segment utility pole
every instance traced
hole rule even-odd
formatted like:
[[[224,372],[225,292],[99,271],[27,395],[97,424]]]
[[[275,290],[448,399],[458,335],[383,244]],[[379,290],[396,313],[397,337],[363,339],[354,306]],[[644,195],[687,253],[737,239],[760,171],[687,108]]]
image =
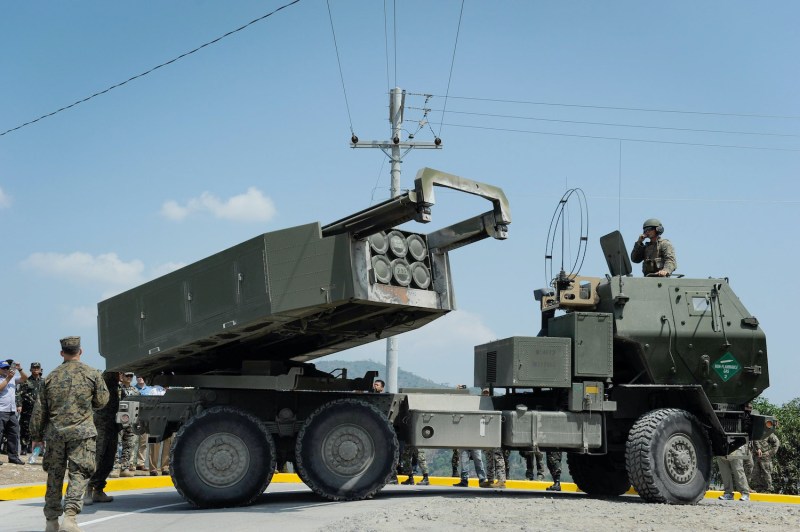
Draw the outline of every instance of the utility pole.
[[[389,157],[391,165],[390,170],[390,197],[397,197],[400,193],[400,180],[402,159],[412,148],[435,149],[441,149],[441,140],[437,137],[434,142],[402,142],[402,131],[405,91],[397,87],[390,90],[389,120],[392,126],[392,136],[390,141],[360,141],[354,134],[351,140],[351,148],[379,148]],[[398,390],[397,378],[398,372],[398,339],[394,336],[387,339],[386,360],[386,391],[395,394]]]

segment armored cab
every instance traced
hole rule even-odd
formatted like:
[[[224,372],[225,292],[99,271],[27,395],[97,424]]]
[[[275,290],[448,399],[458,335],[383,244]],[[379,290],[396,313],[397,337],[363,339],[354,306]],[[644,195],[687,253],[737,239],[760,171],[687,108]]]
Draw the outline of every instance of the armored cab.
[[[726,455],[752,439],[765,438],[777,425],[772,416],[752,415],[743,406],[769,387],[766,337],[756,318],[745,308],[726,279],[692,279],[681,277],[632,277],[630,263],[621,235],[617,231],[600,239],[611,274],[604,279],[564,275],[554,280],[553,290],[536,291],[543,312],[539,336],[501,339],[475,348],[475,385],[506,389],[506,394],[494,398],[493,407],[503,413],[503,447],[567,451],[571,474],[582,490],[595,495],[623,494],[631,485],[648,501],[692,504],[702,497],[709,485],[712,455]]]

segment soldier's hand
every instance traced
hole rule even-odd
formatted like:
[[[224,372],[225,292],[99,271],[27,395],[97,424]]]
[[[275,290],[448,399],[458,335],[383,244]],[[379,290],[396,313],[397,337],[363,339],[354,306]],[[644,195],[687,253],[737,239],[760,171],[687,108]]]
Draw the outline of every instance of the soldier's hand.
[[[757,451],[757,455],[759,458],[762,457],[762,453],[761,449],[758,449]]]

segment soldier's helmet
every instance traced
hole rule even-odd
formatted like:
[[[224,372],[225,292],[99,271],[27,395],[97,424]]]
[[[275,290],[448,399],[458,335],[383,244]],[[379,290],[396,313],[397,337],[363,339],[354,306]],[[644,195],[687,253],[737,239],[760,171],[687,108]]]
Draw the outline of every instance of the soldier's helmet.
[[[36,369],[41,369],[41,363],[37,362],[32,362],[30,366],[30,368],[31,370]]]
[[[646,220],[643,224],[643,230],[649,227],[654,227],[658,235],[663,234],[664,228],[659,219],[652,218]]]

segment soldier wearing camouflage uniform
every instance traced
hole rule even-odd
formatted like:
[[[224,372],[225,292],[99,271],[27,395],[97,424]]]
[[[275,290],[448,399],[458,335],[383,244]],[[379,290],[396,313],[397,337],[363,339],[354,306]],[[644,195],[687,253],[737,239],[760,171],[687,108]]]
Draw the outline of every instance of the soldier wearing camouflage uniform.
[[[561,469],[562,455],[562,451],[548,451],[546,454],[547,467],[553,479],[553,484],[545,489],[548,491],[561,491],[560,479],[562,471]]]
[[[402,482],[403,485],[414,485],[415,483],[413,472],[413,462],[415,457],[423,476],[423,477],[419,484],[422,485],[429,485],[429,472],[426,459],[425,450],[406,444],[403,451],[401,460],[403,468],[403,472],[408,475],[408,479]]]
[[[522,451],[521,454],[525,458],[526,468],[525,476],[527,480],[544,480],[544,453],[540,451]],[[536,470],[536,474],[534,477],[534,468]]]
[[[83,506],[82,498],[89,480],[95,469],[95,449],[97,432],[92,419],[92,409],[104,406],[109,398],[109,392],[99,372],[80,361],[81,354],[80,337],[73,336],[61,339],[61,352],[64,362],[52,371],[46,379],[35,406],[30,427],[32,440],[47,442],[47,452],[43,462],[43,468],[48,474],[45,499],[46,532],[80,532],[76,519]],[[62,503],[62,487],[67,468],[69,472],[69,483]],[[60,529],[58,519],[62,512],[66,515]]]
[[[478,484],[483,488],[493,488],[505,489],[506,485],[506,461],[502,448],[495,448],[486,450],[486,479]],[[497,482],[495,485],[495,478]]]
[[[32,451],[31,445],[32,441],[30,437],[30,422],[35,404],[38,396],[44,384],[41,365],[38,361],[30,364],[30,375],[27,380],[17,388],[17,404],[22,408],[20,416],[20,443],[21,450],[20,454],[24,455]]]
[[[96,502],[111,502],[113,498],[104,492],[106,481],[113,468],[117,452],[119,432],[116,420],[116,415],[119,404],[118,394],[110,393],[109,401],[102,408],[94,410],[93,420],[97,431],[96,450],[96,470],[90,479],[84,500],[84,504],[90,505]],[[106,371],[102,375],[104,383],[109,390],[116,390],[119,385],[119,373]]]
[[[631,252],[630,258],[633,263],[643,263],[643,274],[647,276],[668,277],[678,267],[674,248],[670,241],[661,237],[664,231],[664,227],[658,219],[647,219],[643,225],[643,234],[640,235]],[[644,243],[645,238],[649,239],[648,243]]]
[[[135,476],[135,463],[133,455],[137,441],[137,436],[130,425],[122,429],[119,434],[122,447],[120,462],[120,477],[131,477]],[[118,400],[122,400],[131,396],[140,395],[139,389],[132,384],[134,373],[130,372],[120,374],[120,380],[118,394]]]
[[[776,454],[780,446],[780,442],[775,434],[771,434],[767,439],[753,441],[753,453],[752,457],[754,462],[752,477],[751,487],[753,491],[768,493],[772,493],[774,489],[772,478],[773,466],[772,461]]]

